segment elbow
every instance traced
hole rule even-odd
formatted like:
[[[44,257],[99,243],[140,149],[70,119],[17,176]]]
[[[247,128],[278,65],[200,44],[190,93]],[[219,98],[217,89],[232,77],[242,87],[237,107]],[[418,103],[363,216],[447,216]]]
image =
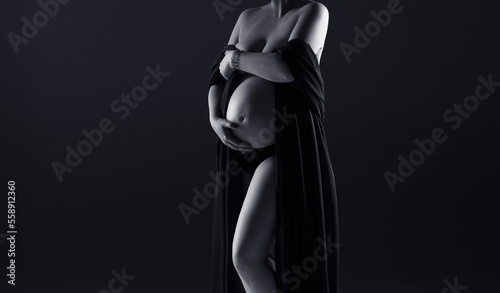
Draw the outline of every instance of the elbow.
[[[283,60],[280,55],[276,54],[273,56],[278,59],[276,65],[276,70],[275,75],[277,80],[273,81],[275,82],[282,83],[289,83],[295,80],[288,66]]]
[[[293,76],[283,75],[274,75],[276,76],[268,77],[261,77],[264,79],[274,83],[289,83],[294,81],[294,80]]]
[[[273,71],[271,75],[273,80],[269,81],[280,83],[288,83],[294,81],[294,79],[293,75],[290,70],[286,64],[281,65],[283,66],[276,66],[275,70]]]
[[[281,71],[279,75],[278,73],[276,76],[277,78],[272,82],[283,83],[289,83],[294,81],[294,77],[293,76],[289,70],[283,70],[285,71]]]
[[[271,82],[276,83],[289,83],[294,81],[294,77],[293,76],[290,72],[276,71],[274,72],[270,72],[270,74],[264,75],[257,75],[260,77]]]
[[[292,74],[289,71],[284,74],[282,83],[289,83],[294,81],[294,78]]]

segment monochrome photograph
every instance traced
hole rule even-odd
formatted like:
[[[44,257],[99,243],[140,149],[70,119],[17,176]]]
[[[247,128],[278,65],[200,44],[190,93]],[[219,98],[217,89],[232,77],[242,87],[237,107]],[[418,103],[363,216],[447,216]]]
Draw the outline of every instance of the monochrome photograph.
[[[4,37],[0,45],[0,179],[4,192],[0,216],[1,293],[478,293],[495,292],[500,260],[499,194],[500,162],[500,36],[499,3],[487,0],[430,2],[411,0],[334,1],[290,0],[209,0],[205,1],[155,0],[1,0],[0,5],[0,28]]]

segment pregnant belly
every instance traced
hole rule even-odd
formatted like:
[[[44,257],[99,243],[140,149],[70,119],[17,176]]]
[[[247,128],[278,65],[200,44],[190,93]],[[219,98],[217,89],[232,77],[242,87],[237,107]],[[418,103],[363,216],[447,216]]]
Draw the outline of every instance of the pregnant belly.
[[[242,80],[231,96],[226,113],[226,119],[238,123],[240,126],[232,131],[238,138],[251,144],[253,148],[261,148],[275,143],[275,134],[273,130],[272,124],[274,120],[275,85],[271,82],[250,74],[244,76]]]

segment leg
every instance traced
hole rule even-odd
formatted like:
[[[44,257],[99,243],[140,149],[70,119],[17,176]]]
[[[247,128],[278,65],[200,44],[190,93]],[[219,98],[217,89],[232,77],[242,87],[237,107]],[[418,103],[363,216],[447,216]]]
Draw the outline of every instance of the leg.
[[[238,219],[233,242],[233,262],[247,293],[252,293],[273,292],[276,288],[275,277],[275,273],[266,262],[270,246],[275,236],[276,214],[276,161],[275,154],[262,162],[256,169],[251,181]]]

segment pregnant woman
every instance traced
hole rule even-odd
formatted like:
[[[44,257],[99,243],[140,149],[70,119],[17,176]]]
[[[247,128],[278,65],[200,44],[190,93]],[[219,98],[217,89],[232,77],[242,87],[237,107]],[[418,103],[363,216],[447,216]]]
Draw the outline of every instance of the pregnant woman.
[[[208,98],[211,125],[218,136],[217,145],[217,186],[214,215],[212,274],[212,293],[282,293],[287,292],[338,293],[338,227],[335,185],[323,124],[324,112],[324,85],[319,66],[328,27],[328,12],[324,5],[313,1],[295,0],[273,0],[265,6],[246,10],[241,14],[234,28],[228,44],[220,54],[212,69]]]

